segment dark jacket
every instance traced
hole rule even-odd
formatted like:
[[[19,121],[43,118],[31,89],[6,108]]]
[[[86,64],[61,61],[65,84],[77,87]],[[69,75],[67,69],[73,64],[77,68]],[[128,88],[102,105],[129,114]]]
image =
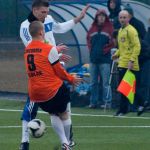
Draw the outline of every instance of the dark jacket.
[[[146,61],[150,60],[150,46],[145,40],[141,40],[141,52],[139,56],[139,62],[141,68],[142,66]]]
[[[114,0],[116,4],[116,5],[115,9],[111,9],[110,6],[110,1],[112,0],[108,0],[107,3],[107,7],[109,11],[110,14],[109,15],[110,20],[112,21],[117,18],[119,13],[121,10],[121,0]]]
[[[149,45],[150,47],[150,28],[149,26],[147,33],[145,35],[144,39]]]
[[[111,22],[110,22],[108,17],[105,11],[106,10],[98,10],[95,16],[94,22],[92,24],[87,34],[87,43],[90,53],[90,61],[93,63],[110,63],[110,49],[113,48],[114,44],[113,43],[112,36],[113,30],[113,26]],[[97,18],[100,13],[101,15],[101,13],[105,14],[106,18],[106,19],[103,25],[99,26],[97,24]]]
[[[129,23],[134,27],[135,27],[136,31],[137,30],[139,37],[139,38],[143,40],[145,36],[146,32],[145,26],[144,26],[143,22],[142,22],[136,18],[134,17],[132,17]]]

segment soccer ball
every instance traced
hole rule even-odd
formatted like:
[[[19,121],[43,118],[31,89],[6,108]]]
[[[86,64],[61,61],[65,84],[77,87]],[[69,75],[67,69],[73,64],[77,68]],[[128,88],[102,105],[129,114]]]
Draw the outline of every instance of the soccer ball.
[[[28,129],[31,136],[35,138],[39,138],[43,136],[46,130],[46,126],[44,122],[42,120],[38,119],[34,119],[30,121],[27,126],[28,126]]]

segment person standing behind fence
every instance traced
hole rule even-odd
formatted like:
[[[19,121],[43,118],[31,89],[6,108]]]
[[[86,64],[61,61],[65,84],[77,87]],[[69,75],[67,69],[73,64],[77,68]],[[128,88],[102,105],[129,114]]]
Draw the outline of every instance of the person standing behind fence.
[[[39,21],[33,21],[29,26],[29,31],[32,37],[32,40],[25,49],[24,54],[24,58],[25,62],[26,72],[28,76],[28,87],[29,95],[31,102],[36,102],[40,108],[51,115],[50,119],[55,116],[55,122],[53,119],[52,126],[59,137],[62,145],[62,150],[71,150],[70,146],[69,145],[69,139],[70,127],[68,123],[69,122],[70,122],[69,112],[67,110],[67,105],[70,101],[70,97],[69,90],[64,83],[64,81],[67,81],[74,86],[79,85],[82,80],[81,78],[74,76],[71,75],[67,73],[60,63],[59,58],[58,52],[55,46],[45,43],[45,36],[44,25]],[[66,123],[67,125],[69,127],[66,127]]]
[[[110,52],[111,48],[113,48],[113,39],[112,41],[113,26],[108,17],[105,11],[106,10],[98,10],[95,16],[94,22],[92,24],[87,34],[87,44],[89,49],[90,55],[90,63],[91,83],[91,92],[90,103],[89,108],[96,108],[98,103],[99,97],[99,76],[102,83],[102,90],[103,95],[102,98],[104,104],[107,100],[107,102],[111,103],[112,96],[111,91],[111,89],[108,95],[109,82],[110,70],[111,59]]]
[[[141,47],[140,42],[137,31],[136,30],[133,26],[129,24],[130,19],[129,14],[126,10],[122,10],[119,14],[119,19],[121,26],[121,27],[118,34],[118,49],[114,55],[112,57],[113,60],[119,58],[118,64],[119,74],[119,80],[121,81],[123,77],[127,70],[131,70],[135,75],[135,77],[138,70],[139,72],[139,64],[138,59],[140,52]],[[115,115],[117,116],[121,116],[126,114],[128,111],[128,100],[125,96],[121,94],[120,105],[118,110]]]

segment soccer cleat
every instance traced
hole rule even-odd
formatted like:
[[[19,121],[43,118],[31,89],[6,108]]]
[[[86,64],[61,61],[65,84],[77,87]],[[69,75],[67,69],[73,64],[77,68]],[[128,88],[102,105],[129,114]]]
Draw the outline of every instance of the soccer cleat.
[[[70,141],[69,145],[70,147],[74,147],[76,144],[73,140],[71,141]]]
[[[72,150],[70,146],[65,143],[63,143],[61,148],[63,149],[61,150]]]
[[[28,142],[25,142],[21,143],[21,144],[19,148],[19,150],[29,150],[29,143]]]

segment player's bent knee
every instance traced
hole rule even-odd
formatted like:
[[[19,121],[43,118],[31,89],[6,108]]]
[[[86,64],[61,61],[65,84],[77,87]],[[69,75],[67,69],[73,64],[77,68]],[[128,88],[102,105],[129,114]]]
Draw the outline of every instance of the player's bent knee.
[[[67,120],[69,118],[69,114],[66,110],[66,112],[60,113],[59,116],[61,119],[62,120]]]

